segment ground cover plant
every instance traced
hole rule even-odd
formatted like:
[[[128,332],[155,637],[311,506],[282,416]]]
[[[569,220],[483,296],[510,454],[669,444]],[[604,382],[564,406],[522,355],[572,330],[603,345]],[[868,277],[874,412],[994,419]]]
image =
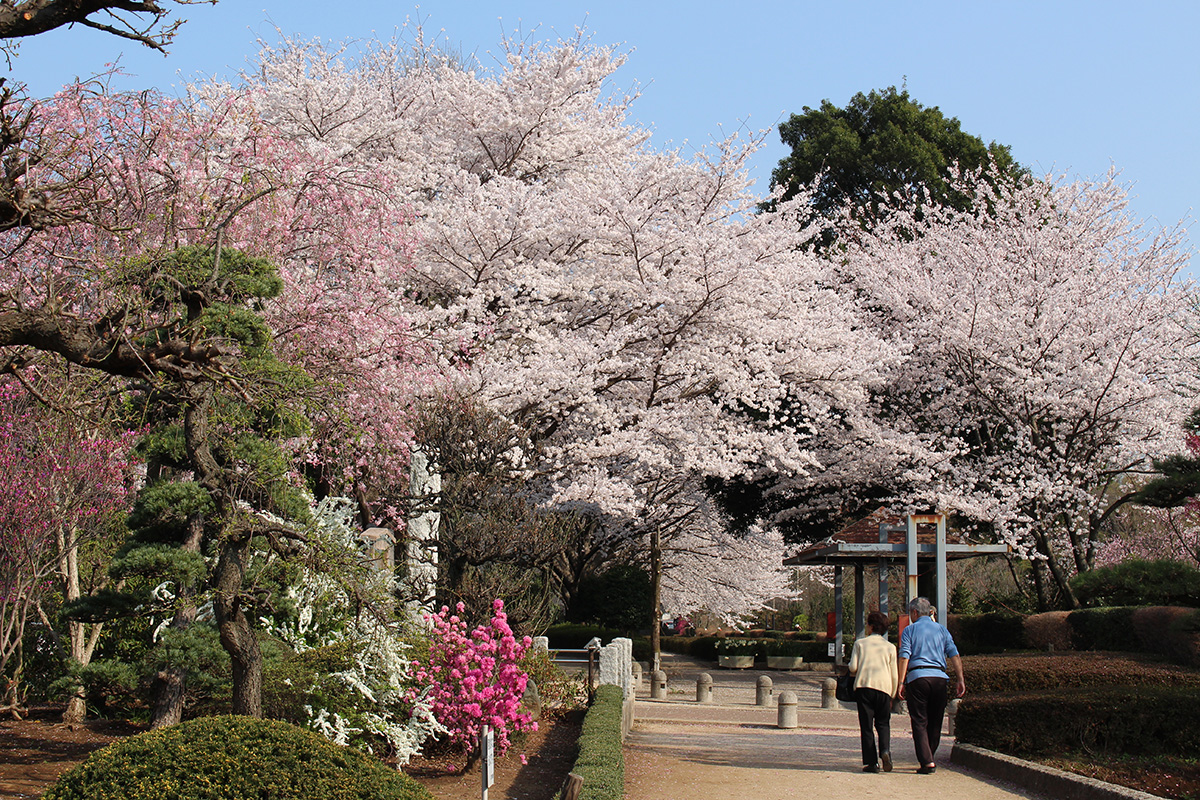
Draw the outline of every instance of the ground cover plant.
[[[335,745],[316,734],[285,723],[234,716],[221,716],[192,720],[125,739],[93,754],[86,762],[60,778],[43,797],[47,800],[82,800],[101,796],[110,800],[156,800],[167,796],[183,800],[213,797],[215,791],[228,800],[255,800],[320,797],[326,800],[429,800],[430,794],[409,777],[356,750]]]
[[[1200,732],[1194,724],[1194,710],[1200,703],[1200,670],[1158,661],[1147,655],[1095,651],[1083,653],[1012,653],[964,657],[970,693],[960,706],[955,724],[958,740],[1178,800],[1200,799],[1200,767],[1193,756],[1200,744]]]

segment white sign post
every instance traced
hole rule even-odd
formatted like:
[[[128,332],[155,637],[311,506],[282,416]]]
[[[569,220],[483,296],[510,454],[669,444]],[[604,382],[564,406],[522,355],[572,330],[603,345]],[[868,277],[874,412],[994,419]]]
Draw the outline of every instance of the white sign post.
[[[481,800],[488,800],[488,789],[494,782],[495,763],[494,758],[494,734],[489,725],[483,725],[480,735],[480,750],[482,785]]]

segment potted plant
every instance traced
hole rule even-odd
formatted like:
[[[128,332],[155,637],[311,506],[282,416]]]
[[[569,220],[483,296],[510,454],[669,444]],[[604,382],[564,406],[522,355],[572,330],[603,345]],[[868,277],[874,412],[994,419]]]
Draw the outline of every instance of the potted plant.
[[[716,648],[719,667],[744,669],[753,667],[756,655],[761,649],[762,644],[759,640],[729,637],[719,641]]]
[[[767,667],[771,669],[790,670],[797,670],[804,669],[804,660],[803,655],[810,647],[809,643],[799,641],[791,639],[777,639],[763,643],[764,647]]]

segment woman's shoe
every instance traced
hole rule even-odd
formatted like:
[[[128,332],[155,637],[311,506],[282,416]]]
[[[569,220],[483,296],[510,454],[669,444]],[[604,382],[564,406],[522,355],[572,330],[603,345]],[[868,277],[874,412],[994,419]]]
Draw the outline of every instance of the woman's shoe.
[[[936,765],[923,765],[918,768],[916,772],[923,775],[928,774],[933,774],[936,770]]]
[[[886,752],[880,755],[883,772],[890,773],[893,767],[890,753]]]

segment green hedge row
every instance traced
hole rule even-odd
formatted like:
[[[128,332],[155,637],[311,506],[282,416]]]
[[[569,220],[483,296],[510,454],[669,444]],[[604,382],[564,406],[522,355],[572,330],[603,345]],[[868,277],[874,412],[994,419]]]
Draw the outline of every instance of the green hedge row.
[[[1151,653],[1165,657],[1177,663],[1200,666],[1200,610],[1182,607],[1149,606],[1100,608],[1032,615],[1024,620],[1027,646],[1036,649],[1100,650]]]
[[[1200,688],[1200,673],[1183,667],[1156,662],[1143,654],[1054,652],[1054,653],[981,655],[965,657],[963,662],[972,695],[980,693],[1036,691],[1075,687],[1134,686],[1168,686]]]
[[[1200,726],[1196,725],[1195,714],[1200,705],[1200,688],[1152,686],[1093,686],[1086,687],[991,695],[973,695],[962,701],[956,716],[955,730],[958,741],[1020,756],[1050,755],[1083,749],[1098,753],[1120,753],[1132,755],[1195,754],[1200,748]]]
[[[546,632],[551,650],[566,649],[581,649],[593,638],[598,637],[603,644],[608,644],[615,638],[622,637],[631,639],[632,643],[633,659],[637,661],[649,661],[652,655],[650,642],[647,637],[630,634],[629,632],[595,625],[575,623],[561,623],[550,627]]]
[[[578,742],[579,752],[573,771],[583,779],[580,800],[621,800],[624,793],[624,767],[622,743],[622,720],[623,692],[618,686],[602,685],[597,690],[595,699],[585,717]]]
[[[758,658],[768,655],[799,656],[810,663],[831,661],[826,643],[822,642],[775,638],[757,639],[738,637],[719,638],[710,636],[694,637],[663,636],[660,643],[663,651],[687,655],[703,660],[716,661],[719,654],[725,651],[724,643],[734,644],[738,653],[751,654]]]
[[[282,722],[234,716],[215,716],[190,720],[170,727],[139,734],[114,743],[92,754],[85,762],[62,775],[43,796],[47,800],[162,800],[212,800],[432,800],[432,795],[416,781],[359,751],[339,746],[317,734]]]

